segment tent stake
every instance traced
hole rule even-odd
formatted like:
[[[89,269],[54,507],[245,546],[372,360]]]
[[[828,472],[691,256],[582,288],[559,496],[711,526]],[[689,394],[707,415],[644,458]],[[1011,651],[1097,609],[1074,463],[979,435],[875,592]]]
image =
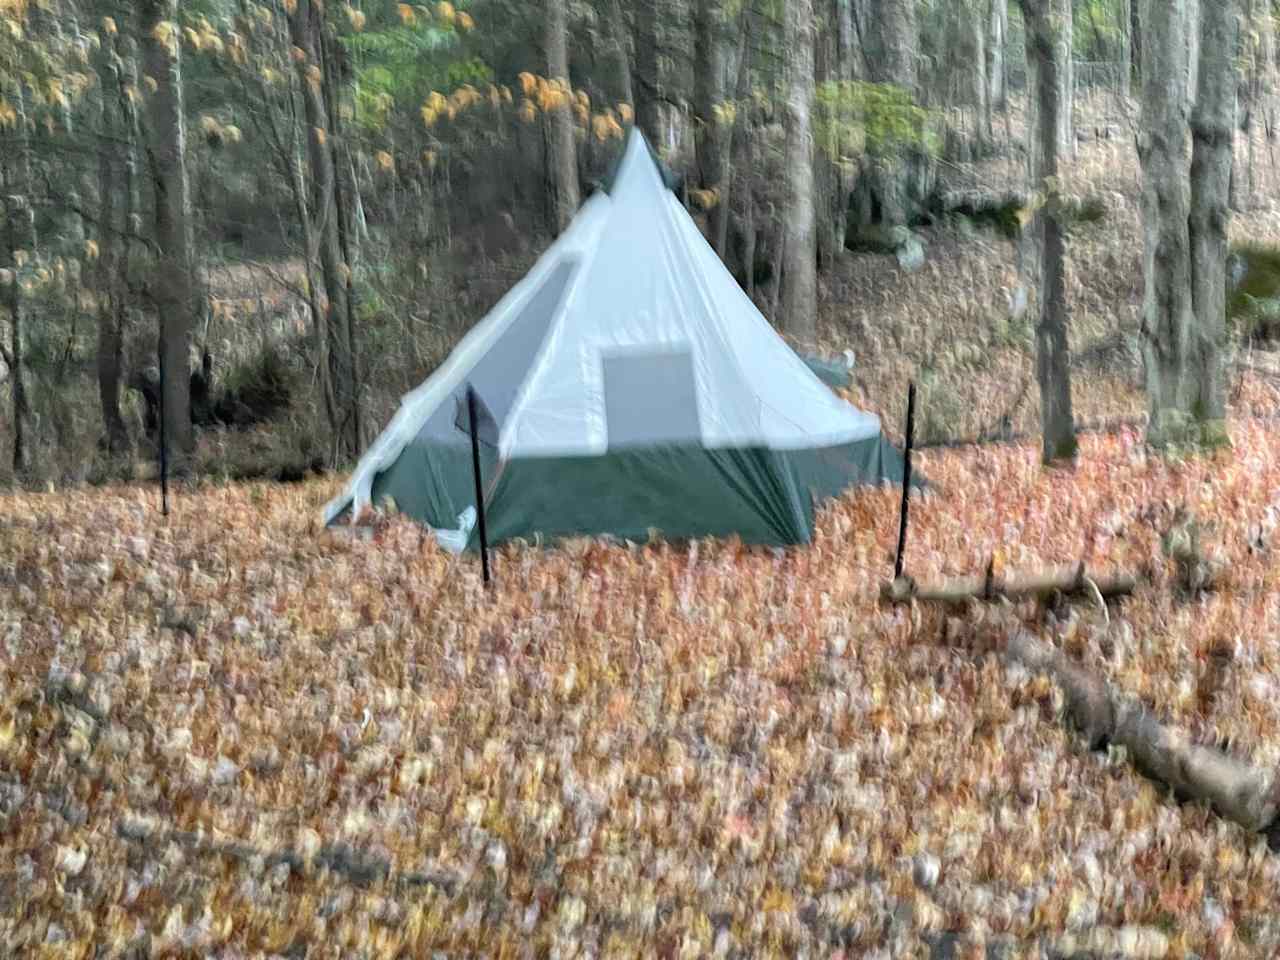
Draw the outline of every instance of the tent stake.
[[[911,472],[911,460],[914,441],[914,423],[916,392],[916,383],[911,382],[909,388],[907,414],[906,437],[900,520],[900,527],[894,574],[895,581],[902,577],[908,524]]]
[[[467,400],[474,480],[475,486],[478,530],[480,543],[483,583],[487,587],[491,584],[483,493],[476,410],[476,396],[473,388],[468,385]]]

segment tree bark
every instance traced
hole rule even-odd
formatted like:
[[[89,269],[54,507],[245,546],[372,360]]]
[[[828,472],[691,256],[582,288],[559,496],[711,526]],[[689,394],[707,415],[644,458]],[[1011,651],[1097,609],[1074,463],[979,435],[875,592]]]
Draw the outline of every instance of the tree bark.
[[[723,97],[720,87],[723,68],[723,50],[717,20],[719,3],[715,0],[694,0],[693,12],[694,74],[693,116],[698,184],[701,189],[716,191],[718,199],[723,175],[721,131],[714,114],[714,108]]]
[[[628,43],[629,33],[620,0],[610,0],[609,12],[614,48],[616,68],[616,95],[622,102],[634,105],[633,87]]]
[[[986,73],[988,85],[988,136],[995,139],[989,114],[997,110],[1003,112],[1007,106],[1007,90],[1005,80],[1005,65],[1008,22],[1008,0],[989,0],[989,9],[986,44]]]
[[[715,209],[713,239],[716,252],[723,262],[726,258],[730,220],[732,216],[733,182],[735,177],[735,165],[739,158],[739,143],[742,137],[751,136],[748,129],[751,67],[752,62],[750,12],[749,7],[745,5],[740,13],[740,27],[736,66],[737,72],[734,94],[736,107],[733,122],[729,128],[726,142],[722,146],[721,182],[723,186],[722,196]],[[751,172],[746,169],[745,174],[749,177]]]
[[[784,218],[783,311],[783,329],[802,347],[812,349],[816,344],[816,243],[814,189],[814,137],[812,127],[812,111],[814,99],[814,46],[816,33],[812,0],[787,0],[784,21],[784,48],[786,60],[786,98],[784,108],[786,139],[785,173],[787,190]]]
[[[1120,61],[1118,83],[1118,92],[1123,104],[1127,105],[1131,94],[1131,86],[1133,70],[1133,41],[1131,36],[1133,20],[1132,6],[1136,0],[1120,0],[1120,14],[1119,18],[1121,35],[1119,46]]]
[[[326,79],[319,53],[321,22],[315,0],[298,0],[289,18],[291,42],[301,53],[296,62],[304,113],[308,127],[307,150],[312,179],[312,213],[315,223],[315,239],[327,301],[324,305],[330,380],[334,397],[332,430],[335,462],[347,460],[359,454],[359,423],[348,302],[349,266],[342,255],[334,155],[329,146],[331,131],[324,94]]]
[[[915,95],[917,91],[918,78],[916,17],[914,0],[871,0],[867,26],[868,58],[872,82],[897,86]],[[880,208],[880,222],[890,226],[907,225],[911,205],[909,185],[914,161],[910,155],[878,159],[875,171],[875,180]]]
[[[97,283],[97,341],[96,364],[100,404],[103,419],[105,447],[112,456],[128,451],[129,439],[120,408],[120,391],[123,341],[121,325],[123,314],[121,285],[119,279],[122,267],[120,235],[129,229],[128,217],[119,228],[117,215],[119,190],[116,178],[115,150],[109,139],[128,139],[120,136],[116,116],[122,94],[120,73],[113,52],[114,38],[104,32],[100,38],[101,44],[98,63],[102,133],[98,148],[99,208]],[[123,260],[129,256],[126,248]]]
[[[1185,0],[1145,4],[1145,34],[1142,39],[1142,129],[1138,144],[1143,176],[1145,291],[1141,334],[1150,411],[1148,441],[1158,448],[1190,439],[1192,399],[1199,393],[1191,367],[1195,318],[1189,283],[1192,271],[1188,223],[1190,209],[1186,162],[1187,150]]]
[[[34,184],[31,158],[30,125],[23,85],[19,80],[14,89],[16,124],[19,135],[18,156],[10,160],[17,168],[12,172],[6,170],[6,180],[18,188],[6,198],[6,237],[12,273],[8,281],[7,300],[10,316],[10,347],[7,359],[10,371],[13,418],[12,468],[16,475],[22,475],[30,465],[26,429],[29,413],[24,372],[24,345],[25,341],[21,275],[24,269],[19,252],[30,258],[35,255],[38,242],[31,196]]]
[[[574,120],[571,103],[572,96],[569,72],[566,0],[546,0],[546,26],[545,43],[549,80],[560,83],[565,92],[564,101],[552,110],[548,119],[550,127],[550,175],[556,229],[563,232],[577,211],[580,198],[574,132]]]
[[[635,65],[632,87],[635,96],[636,122],[642,132],[649,140],[652,147],[657,150],[663,145],[660,104],[657,26],[657,5],[660,0],[636,0],[633,10],[634,29]]]
[[[1036,104],[1037,127],[1030,131],[1037,147],[1031,152],[1036,161],[1033,182],[1044,198],[1036,217],[1035,229],[1039,258],[1039,322],[1037,328],[1037,375],[1041,398],[1042,458],[1045,463],[1074,459],[1077,449],[1072,406],[1065,276],[1065,249],[1059,177],[1059,132],[1061,128],[1058,112],[1063,102],[1062,89],[1064,82],[1059,55],[1063,22],[1054,8],[1055,0],[1019,0],[1026,26],[1027,61],[1034,66],[1030,96]]]
[[[147,99],[147,151],[155,199],[156,239],[159,252],[152,288],[159,319],[159,354],[163,376],[163,416],[161,426],[173,468],[181,470],[194,445],[190,404],[189,353],[199,294],[194,261],[189,177],[186,162],[186,125],[181,64],[180,26],[177,22],[177,0],[142,0],[138,3],[144,72],[156,86]]]
[[[990,102],[990,85],[987,71],[990,58],[987,48],[988,38],[988,17],[984,0],[976,0],[972,8],[966,11],[965,21],[969,29],[974,56],[970,69],[970,77],[975,115],[975,157],[980,158],[988,155],[990,143],[993,138],[992,117]]]
[[[1229,199],[1234,141],[1237,80],[1235,46],[1238,23],[1235,0],[1220,0],[1201,6],[1200,41],[1201,62],[1198,74],[1198,91],[1192,118],[1191,202],[1188,226],[1192,268],[1191,295],[1196,331],[1192,350],[1196,390],[1190,414],[1199,422],[1202,442],[1213,444],[1226,442],[1225,413],[1225,389],[1222,352],[1225,344],[1226,274],[1230,212]]]

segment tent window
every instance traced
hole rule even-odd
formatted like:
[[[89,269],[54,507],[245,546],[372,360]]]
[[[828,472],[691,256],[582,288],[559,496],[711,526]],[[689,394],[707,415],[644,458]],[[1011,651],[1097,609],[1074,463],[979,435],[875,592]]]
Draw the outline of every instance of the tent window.
[[[701,442],[701,431],[691,353],[687,350],[658,352],[646,350],[617,354],[603,356],[603,371],[609,449],[613,450],[634,446]]]

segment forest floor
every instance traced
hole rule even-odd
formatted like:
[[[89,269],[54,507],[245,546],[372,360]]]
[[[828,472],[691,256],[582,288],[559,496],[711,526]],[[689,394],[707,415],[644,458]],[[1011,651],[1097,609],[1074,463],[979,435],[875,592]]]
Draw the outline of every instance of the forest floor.
[[[917,576],[981,572],[993,556],[1012,571],[1073,562],[1146,573],[1149,582],[1105,612],[1084,603],[1049,615],[1027,604],[962,617],[881,606],[876,588],[891,573],[899,494],[889,489],[854,491],[822,512],[814,546],[796,551],[750,550],[733,543],[500,550],[495,588],[484,591],[474,561],[449,557],[407,520],[380,521],[368,539],[321,530],[317,512],[341,483],[209,485],[177,493],[169,519],[158,517],[155,490],[136,486],[0,497],[0,954],[81,957],[90,943],[139,956],[482,956],[1261,957],[1280,953],[1280,854],[1197,804],[1180,804],[1134,771],[1118,748],[1092,754],[1058,720],[1062,699],[1045,680],[1003,665],[990,646],[1011,624],[1023,621],[1193,736],[1274,771],[1280,761],[1280,390],[1271,377],[1244,370],[1232,379],[1231,448],[1206,459],[1166,460],[1145,453],[1139,427],[1085,436],[1075,469],[1043,471],[1035,442],[920,454],[918,467],[935,484],[914,503],[906,566]],[[952,404],[950,436],[982,433],[1010,408],[1031,368],[1023,331],[1010,332],[1005,297],[1017,281],[1008,244],[937,230],[925,271],[905,277],[892,262],[855,257],[828,283],[825,321],[832,348],[858,352],[856,399],[898,429],[908,379],[922,380],[926,423],[930,404]],[[1074,180],[1112,196],[1111,218],[1073,240],[1070,283],[1078,347],[1136,324],[1141,248],[1130,137],[1083,145]],[[1207,551],[1225,572],[1212,593],[1180,597],[1159,538],[1179,506],[1201,518]],[[1077,377],[1078,414],[1084,418],[1142,413],[1137,377],[1123,364]],[[1239,236],[1280,237],[1280,213],[1260,205],[1235,221]],[[1010,415],[1014,428],[1035,433],[1035,383]]]

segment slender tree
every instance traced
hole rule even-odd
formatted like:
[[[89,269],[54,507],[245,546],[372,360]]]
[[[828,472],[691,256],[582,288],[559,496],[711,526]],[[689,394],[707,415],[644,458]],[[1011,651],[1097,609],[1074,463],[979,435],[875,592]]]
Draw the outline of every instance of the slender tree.
[[[1065,83],[1058,52],[1063,21],[1054,11],[1054,0],[1019,0],[1026,27],[1027,61],[1034,66],[1034,85],[1029,93],[1036,103],[1036,127],[1030,132],[1036,143],[1034,181],[1043,199],[1034,224],[1039,256],[1039,321],[1036,334],[1037,354],[1037,377],[1041,394],[1042,454],[1045,463],[1074,459],[1077,449],[1072,407],[1064,256],[1065,250],[1059,174],[1061,86]]]
[[[546,30],[545,43],[549,79],[561,85],[564,91],[562,101],[551,110],[548,118],[549,132],[550,176],[556,230],[565,230],[578,208],[580,198],[574,132],[574,121],[571,104],[568,50],[568,32],[565,0],[546,0]]]
[[[988,110],[988,136],[993,136],[990,114],[995,111],[1004,111],[1007,105],[1007,92],[1005,70],[1006,47],[1008,28],[1008,0],[988,0],[988,22],[985,48],[986,52],[986,74],[988,86],[987,98]]]
[[[786,198],[783,271],[783,327],[797,343],[812,349],[816,342],[816,246],[814,184],[814,141],[812,115],[815,91],[814,78],[815,25],[812,0],[788,0],[784,16],[784,48],[786,60],[786,91],[784,104]]]
[[[1229,196],[1233,155],[1237,77],[1235,51],[1238,24],[1235,0],[1202,3],[1200,13],[1200,59],[1197,96],[1191,119],[1192,143],[1190,215],[1188,222],[1191,259],[1191,297],[1195,318],[1195,338],[1190,347],[1193,382],[1190,415],[1198,424],[1201,441],[1212,446],[1226,441],[1222,350],[1225,342],[1226,268],[1230,214]]]
[[[153,192],[158,258],[151,287],[159,321],[159,356],[163,373],[163,412],[161,428],[174,465],[179,467],[193,448],[190,400],[189,357],[199,291],[192,252],[193,240],[190,185],[186,161],[186,125],[181,57],[180,28],[177,22],[177,0],[140,0],[137,6],[145,80],[151,91],[146,100],[147,155]]]
[[[723,174],[721,129],[715,114],[715,108],[724,96],[721,89],[724,55],[719,19],[719,0],[693,0],[694,81],[693,118],[695,136],[698,186],[704,190],[715,191],[719,199]]]

